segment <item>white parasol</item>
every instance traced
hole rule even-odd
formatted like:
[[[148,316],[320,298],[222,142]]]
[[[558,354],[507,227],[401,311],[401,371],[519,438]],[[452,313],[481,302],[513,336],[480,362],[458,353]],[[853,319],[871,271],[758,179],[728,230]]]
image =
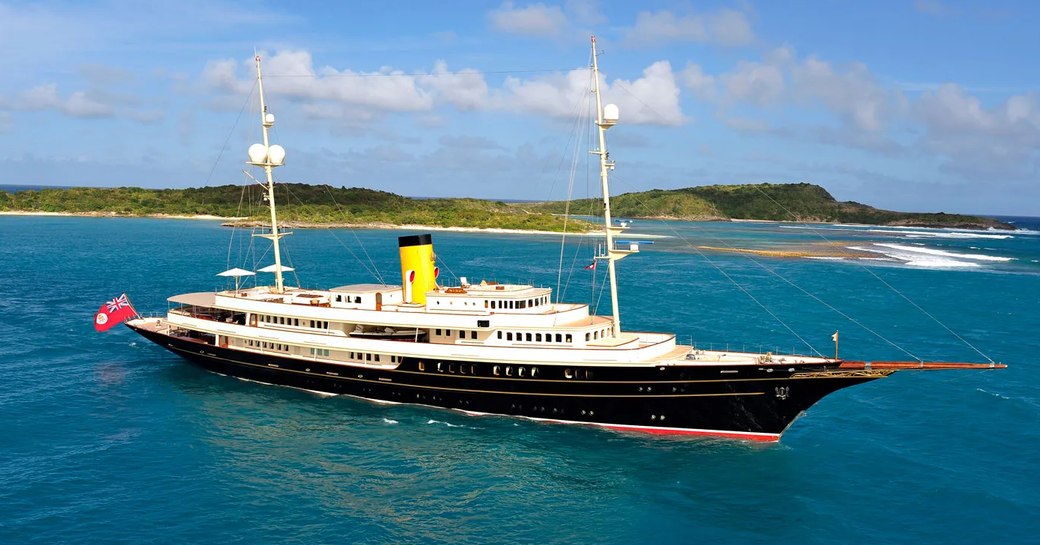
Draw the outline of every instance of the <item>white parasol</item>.
[[[275,272],[276,266],[272,264],[259,269],[257,272],[264,272],[266,273]],[[283,271],[294,271],[294,268],[282,265],[281,270]]]
[[[247,276],[251,276],[256,274],[254,272],[239,268],[233,268],[217,274],[217,276],[230,277],[235,277],[235,291],[238,292],[239,290],[240,277]]]

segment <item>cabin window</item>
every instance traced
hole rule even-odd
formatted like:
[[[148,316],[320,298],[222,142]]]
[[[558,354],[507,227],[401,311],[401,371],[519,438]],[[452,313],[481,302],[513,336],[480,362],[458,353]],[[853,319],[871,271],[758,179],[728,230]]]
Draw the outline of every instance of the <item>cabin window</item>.
[[[356,296],[354,300],[355,303],[359,304],[362,302],[360,296]]]
[[[571,334],[566,334],[565,338],[565,342],[567,343],[571,343],[573,342]]]
[[[486,328],[490,326],[490,321],[488,320],[478,320],[477,323],[477,327]]]
[[[521,309],[527,308],[526,307],[525,301],[519,301],[518,304],[518,308]]]
[[[445,332],[445,336],[449,336],[450,338],[451,334],[452,334],[450,329],[446,329]]]
[[[540,333],[536,333],[535,336],[535,341],[537,342],[541,342],[542,340],[542,334]]]
[[[513,376],[513,368],[510,366],[506,366],[505,371],[506,376],[509,377]]]
[[[506,335],[507,339],[505,340],[510,341],[514,340],[513,339],[513,335],[512,332],[507,332]]]
[[[586,342],[590,340],[590,333],[586,332],[585,336],[585,340]]]
[[[470,334],[471,334],[470,338],[474,340],[477,339],[477,332],[475,331],[471,331]]]
[[[526,340],[527,342],[531,342],[532,340],[532,334],[530,333],[526,333]]]
[[[437,364],[436,368],[438,372],[443,372],[443,363],[441,362],[437,362]]]
[[[459,332],[459,337],[460,339],[464,339],[465,337],[465,331],[461,330]]]
[[[440,336],[441,334],[441,329],[436,329],[435,331],[435,335]]]
[[[564,377],[568,379],[572,379],[574,376],[573,372],[570,368],[566,368],[564,371]]]
[[[425,371],[425,363],[421,361],[419,362],[418,363],[418,370],[421,371]]]
[[[496,309],[496,302],[494,301],[490,301],[490,308],[492,309]]]
[[[524,377],[525,375],[526,370],[525,367],[521,366],[518,370],[518,376],[520,377]]]
[[[493,373],[495,376],[499,376],[501,371],[500,366],[496,365],[493,368]]]
[[[556,335],[555,333],[555,341],[558,343],[564,342],[562,340],[562,335],[557,333]]]
[[[374,361],[379,362],[380,360],[380,355],[378,354],[377,353],[374,357]]]
[[[536,367],[532,367],[530,371],[530,375],[532,378],[536,377],[538,373],[538,369]]]
[[[498,339],[502,339],[503,337],[502,332],[500,331],[497,332],[497,337]]]
[[[372,359],[372,354],[368,353],[365,356],[366,361],[371,361]]]
[[[335,299],[336,302],[342,302],[342,295],[337,295]]]

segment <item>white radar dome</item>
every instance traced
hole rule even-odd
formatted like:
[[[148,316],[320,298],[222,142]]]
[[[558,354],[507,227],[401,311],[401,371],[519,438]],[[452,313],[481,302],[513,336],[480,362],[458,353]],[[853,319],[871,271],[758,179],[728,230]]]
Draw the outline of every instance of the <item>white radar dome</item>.
[[[264,120],[265,124],[269,126],[273,125],[275,121],[275,117],[273,113],[267,113],[264,118]]]
[[[269,158],[272,165],[283,165],[286,156],[286,152],[282,146],[277,145],[270,146]]]
[[[248,149],[248,156],[251,163],[262,163],[266,162],[266,149],[264,145],[259,143],[251,145]]]
[[[619,109],[617,105],[613,104],[607,104],[604,108],[603,116],[605,121],[611,123],[616,123],[619,118]]]

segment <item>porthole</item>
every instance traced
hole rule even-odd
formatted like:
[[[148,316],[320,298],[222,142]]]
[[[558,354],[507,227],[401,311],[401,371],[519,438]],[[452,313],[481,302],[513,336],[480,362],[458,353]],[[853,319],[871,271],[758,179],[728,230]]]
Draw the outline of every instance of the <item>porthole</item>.
[[[536,377],[538,373],[538,369],[536,367],[532,367],[530,371],[530,375],[532,378]]]
[[[524,377],[526,373],[526,368],[522,366],[518,368],[518,376],[520,377]]]
[[[513,368],[510,366],[506,366],[505,371],[506,376],[510,377],[513,376]]]
[[[496,365],[493,368],[493,375],[498,376],[500,376],[500,370],[501,372],[500,366]]]

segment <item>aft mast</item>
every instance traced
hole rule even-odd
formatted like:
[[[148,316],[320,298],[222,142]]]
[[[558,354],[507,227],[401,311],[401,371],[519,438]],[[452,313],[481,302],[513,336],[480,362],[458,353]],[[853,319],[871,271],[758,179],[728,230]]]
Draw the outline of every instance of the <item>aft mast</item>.
[[[273,126],[275,119],[273,114],[267,112],[263,89],[261,70],[261,56],[255,55],[263,138],[263,144],[253,144],[248,151],[249,159],[248,164],[264,167],[266,177],[267,200],[269,204],[271,217],[271,233],[255,235],[272,240],[273,245],[275,282],[275,293],[284,293],[283,269],[281,261],[279,240],[285,234],[280,234],[278,229],[273,178],[273,168],[284,165],[285,149],[278,145],[270,145],[269,138],[269,129]]]
[[[596,44],[596,38],[592,35],[593,83],[593,91],[596,103],[596,124],[598,128],[599,148],[592,153],[600,156],[600,174],[604,207],[604,223],[607,253],[601,256],[596,256],[596,259],[607,261],[609,276],[613,317],[613,336],[620,336],[621,331],[615,262],[639,250],[632,244],[628,250],[615,249],[614,235],[623,232],[626,227],[612,225],[609,188],[609,171],[614,169],[615,163],[609,159],[605,137],[606,130],[615,125],[619,117],[619,111],[616,105],[608,104],[604,109],[601,99]]]

